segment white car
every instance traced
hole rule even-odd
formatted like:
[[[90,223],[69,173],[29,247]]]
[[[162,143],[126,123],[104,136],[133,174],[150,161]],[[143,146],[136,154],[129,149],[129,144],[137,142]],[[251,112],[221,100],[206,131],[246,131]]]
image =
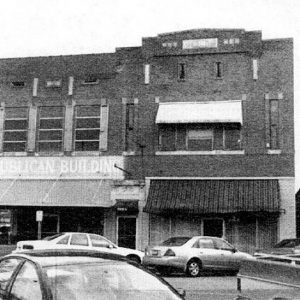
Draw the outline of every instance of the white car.
[[[63,249],[96,250],[102,252],[116,254],[121,255],[129,259],[138,263],[142,262],[144,256],[143,252],[138,250],[121,247],[119,247],[104,237],[100,235],[90,233],[68,232],[63,233],[59,233],[53,236],[47,237],[41,240],[35,240],[19,241],[17,244],[17,248],[12,252],[15,253],[20,252],[25,250],[48,249]]]

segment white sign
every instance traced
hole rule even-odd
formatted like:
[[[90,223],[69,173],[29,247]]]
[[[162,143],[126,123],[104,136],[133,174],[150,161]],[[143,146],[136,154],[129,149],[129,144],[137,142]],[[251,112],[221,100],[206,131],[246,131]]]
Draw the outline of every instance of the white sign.
[[[207,39],[199,39],[183,40],[183,46],[182,44],[183,49],[188,49],[207,48],[217,48],[218,46],[218,39],[216,38],[211,38]]]
[[[124,169],[124,160],[122,156],[103,156],[101,157],[13,157],[15,158],[7,157],[0,157],[0,174],[1,178],[9,178],[13,177],[26,178],[55,178],[59,177],[66,178],[85,178],[108,179],[124,179],[124,172],[119,168]]]
[[[36,220],[37,222],[41,222],[43,219],[43,211],[39,210],[40,211],[36,211]]]

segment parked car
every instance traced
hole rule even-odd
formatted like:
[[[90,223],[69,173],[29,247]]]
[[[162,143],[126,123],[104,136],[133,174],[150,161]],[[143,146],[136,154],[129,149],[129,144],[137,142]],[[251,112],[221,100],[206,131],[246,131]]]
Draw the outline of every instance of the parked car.
[[[117,255],[110,254],[93,251],[74,250],[32,250],[11,254],[4,257],[0,260],[0,299],[45,300],[125,300],[130,299],[134,300],[149,299],[175,300],[184,299],[173,287],[162,279],[146,270],[139,265]]]
[[[89,233],[69,232],[64,232],[66,233],[61,233],[51,236],[45,238],[41,240],[35,240],[19,241],[17,244],[16,252],[27,250],[46,249],[79,249],[83,250],[86,249],[95,250],[103,252],[121,255],[140,264],[142,260],[144,255],[143,251],[121,247],[119,247],[104,237],[96,234]]]
[[[215,237],[203,236],[196,236],[192,237],[173,237],[165,241],[157,246],[146,249],[146,253],[142,263],[148,267],[156,268],[159,272],[166,273],[176,269],[186,272],[190,276],[194,277],[199,276],[202,271],[209,270],[226,270],[236,274],[238,271],[242,260],[252,257],[251,255],[239,251],[223,239]]]
[[[255,257],[263,256],[268,255],[275,255],[294,254],[300,254],[300,239],[294,238],[292,239],[285,239],[274,245],[273,247],[265,249],[257,249],[254,254]]]

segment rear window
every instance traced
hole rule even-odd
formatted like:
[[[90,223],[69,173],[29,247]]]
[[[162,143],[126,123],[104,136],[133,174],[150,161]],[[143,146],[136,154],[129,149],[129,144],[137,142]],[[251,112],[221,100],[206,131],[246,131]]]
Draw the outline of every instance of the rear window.
[[[183,245],[192,238],[188,237],[173,237],[169,239],[160,244],[162,246],[179,246]]]
[[[46,237],[41,240],[43,240],[50,241],[59,237],[63,235],[63,233],[61,233],[51,236]]]

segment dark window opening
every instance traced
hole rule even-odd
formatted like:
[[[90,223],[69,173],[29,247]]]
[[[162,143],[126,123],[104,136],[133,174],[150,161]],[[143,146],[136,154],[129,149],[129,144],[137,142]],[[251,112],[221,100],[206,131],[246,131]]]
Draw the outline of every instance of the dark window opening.
[[[178,67],[178,76],[179,80],[185,80],[186,78],[186,65],[184,63],[180,63]]]
[[[217,78],[222,78],[223,76],[222,63],[220,62],[216,62],[215,65],[215,70],[216,74],[215,72]]]
[[[82,84],[95,84],[99,83],[99,79],[95,76],[90,76],[86,78],[82,81]]]
[[[11,82],[12,86],[15,87],[24,87],[25,86],[25,82],[23,81],[15,81]]]
[[[270,148],[273,149],[279,149],[279,117],[278,100],[276,99],[274,100],[270,100]]]
[[[211,151],[215,150],[232,151],[236,151],[241,150],[241,126],[238,124],[171,124],[167,125],[161,125],[159,128],[159,147],[160,151]]]

